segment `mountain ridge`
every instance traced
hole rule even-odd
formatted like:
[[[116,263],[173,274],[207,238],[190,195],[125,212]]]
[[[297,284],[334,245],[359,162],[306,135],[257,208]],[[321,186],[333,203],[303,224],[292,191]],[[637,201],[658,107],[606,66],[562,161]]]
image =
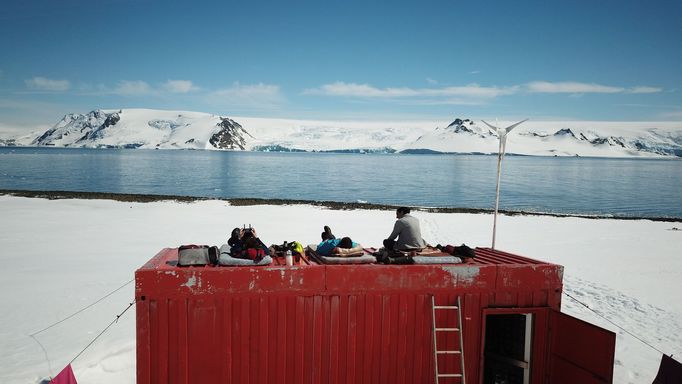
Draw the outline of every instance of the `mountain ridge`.
[[[298,152],[372,153],[428,153],[497,154],[498,142],[496,131],[467,118],[457,118],[447,125],[441,125],[436,122],[341,122],[230,117],[199,112],[140,109],[96,110],[83,114],[71,113],[66,115],[55,125],[31,140],[30,137],[7,139],[0,139],[0,146],[37,146],[109,148],[185,149]],[[507,148],[509,154],[542,156],[650,157],[682,157],[682,123],[564,122],[527,122],[509,134]]]

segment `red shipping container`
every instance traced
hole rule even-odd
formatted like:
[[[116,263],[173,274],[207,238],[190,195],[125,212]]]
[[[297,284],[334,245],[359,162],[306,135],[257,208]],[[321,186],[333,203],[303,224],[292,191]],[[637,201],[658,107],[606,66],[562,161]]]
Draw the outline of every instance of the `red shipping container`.
[[[171,383],[463,383],[463,377],[436,377],[435,364],[437,358],[439,374],[465,374],[467,383],[608,383],[612,382],[615,334],[560,313],[563,267],[491,249],[479,248],[474,263],[450,265],[318,265],[305,258],[293,267],[285,267],[283,258],[275,258],[273,265],[260,267],[176,267],[177,249],[164,249],[136,272],[137,348],[137,384]],[[435,333],[438,351],[459,351],[463,353],[434,353],[434,327],[459,328],[458,310],[461,315],[461,331]],[[459,298],[462,307],[452,311],[432,309],[432,301],[441,306],[455,306]],[[459,332],[464,340],[460,347]]]

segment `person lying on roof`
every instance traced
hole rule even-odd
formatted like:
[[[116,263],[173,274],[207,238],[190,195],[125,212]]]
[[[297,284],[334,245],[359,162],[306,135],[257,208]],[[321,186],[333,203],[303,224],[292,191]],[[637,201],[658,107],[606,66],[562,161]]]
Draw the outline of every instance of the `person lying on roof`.
[[[338,239],[333,235],[329,227],[325,226],[321,235],[322,241],[318,245],[316,251],[320,256],[328,256],[337,255],[342,256],[348,253],[348,250],[353,250],[357,249],[361,251],[361,246],[357,243],[353,242],[349,237],[345,237]]]

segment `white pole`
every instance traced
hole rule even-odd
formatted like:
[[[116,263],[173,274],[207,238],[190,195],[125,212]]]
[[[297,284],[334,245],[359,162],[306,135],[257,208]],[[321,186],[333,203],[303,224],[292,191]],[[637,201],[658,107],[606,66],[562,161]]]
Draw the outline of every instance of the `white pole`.
[[[493,231],[492,238],[492,249],[495,250],[496,230],[496,225],[499,206],[499,194],[500,188],[501,170],[501,166],[502,160],[504,156],[506,144],[506,137],[509,132],[514,128],[528,119],[525,119],[506,128],[502,129],[491,125],[484,121],[483,121],[486,125],[495,130],[498,134],[499,140],[498,159],[497,170],[496,191],[496,195],[494,215]]]
[[[494,219],[492,239],[492,249],[495,249],[496,230],[496,226],[499,204],[499,192],[500,188],[501,168],[502,159],[504,152],[504,148],[502,143],[503,139],[500,136],[499,145],[498,157],[497,168],[496,195],[494,214]]]

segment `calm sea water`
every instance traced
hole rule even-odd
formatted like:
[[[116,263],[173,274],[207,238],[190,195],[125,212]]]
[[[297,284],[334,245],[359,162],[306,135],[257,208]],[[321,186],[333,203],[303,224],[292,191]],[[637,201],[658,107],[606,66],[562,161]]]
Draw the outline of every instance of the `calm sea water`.
[[[0,189],[55,190],[182,195],[229,198],[249,197],[379,203],[395,205],[476,208],[494,208],[496,156],[440,155],[385,155],[192,151],[75,149],[57,148],[0,148]],[[576,214],[682,218],[682,160],[664,160],[531,157],[508,156],[504,158],[500,205],[501,209]]]

